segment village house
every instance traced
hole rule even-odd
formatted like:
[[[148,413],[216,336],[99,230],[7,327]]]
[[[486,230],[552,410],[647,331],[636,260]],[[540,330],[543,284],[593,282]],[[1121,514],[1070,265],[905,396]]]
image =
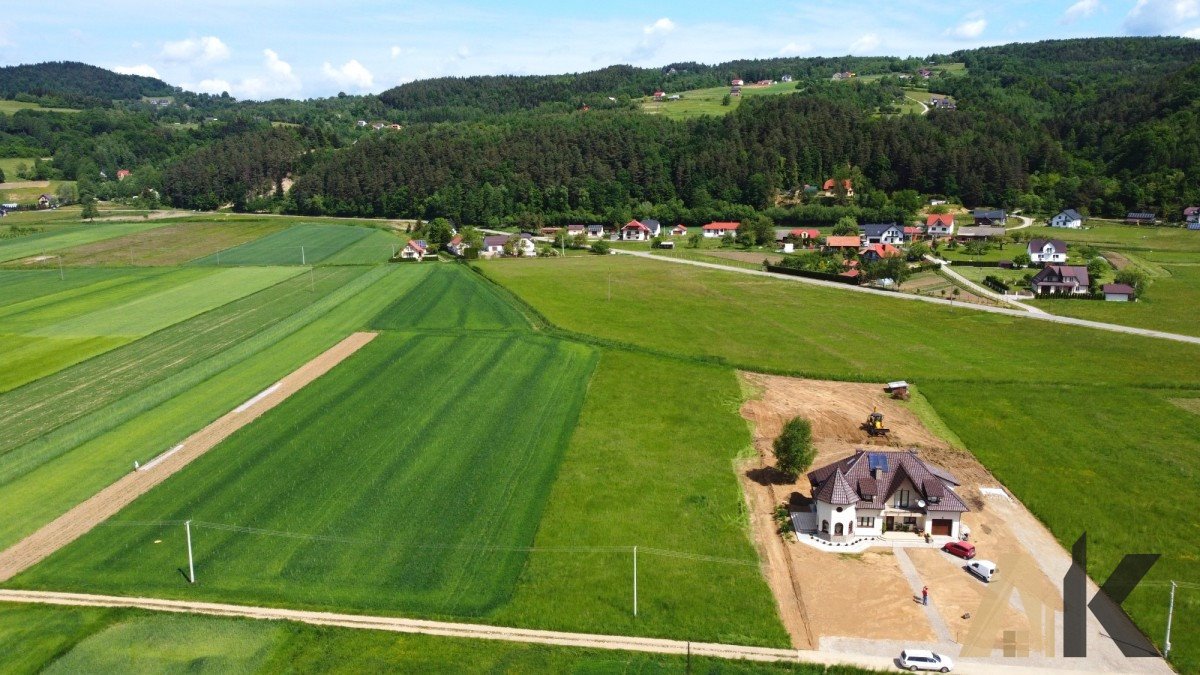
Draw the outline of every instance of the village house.
[[[826,196],[834,196],[834,189],[836,184],[835,179],[830,178],[825,181],[822,189]],[[844,179],[842,182],[842,186],[845,192],[846,196],[854,196],[854,192],[852,187],[852,183],[850,179]]]
[[[461,257],[465,255],[466,251],[470,245],[466,243],[461,235],[456,235],[446,244],[446,250],[456,256]]]
[[[1035,275],[1031,282],[1032,291],[1038,295],[1083,295],[1089,292],[1090,278],[1086,267],[1051,264],[1044,268]]]
[[[866,262],[875,262],[886,258],[899,257],[902,253],[899,249],[889,244],[883,243],[874,243],[866,246],[859,251],[860,259]]]
[[[862,245],[881,244],[901,245],[905,242],[904,227],[894,222],[893,223],[865,224],[860,226],[861,240]]]
[[[926,68],[922,68],[918,70],[918,75],[924,79],[929,79],[932,75],[932,71]]]
[[[658,220],[648,219],[643,221],[632,220],[621,228],[621,239],[627,241],[646,241],[661,234],[661,225]]]
[[[428,243],[424,240],[409,240],[400,253],[400,258],[404,260],[411,260],[422,261],[426,255],[428,250]]]
[[[657,102],[661,102],[665,97],[665,92],[661,90],[656,90],[653,94],[653,99]]]
[[[585,228],[583,224],[568,224],[566,227],[567,234],[571,237],[575,237],[581,234],[585,234]]]
[[[814,228],[795,228],[786,233],[787,236],[801,243],[806,243],[810,245],[816,242],[820,237],[820,231]]]
[[[958,539],[962,531],[961,514],[970,510],[953,490],[960,485],[956,477],[941,468],[924,462],[915,451],[857,451],[852,456],[816,469],[807,475],[811,486],[816,530],[821,538],[837,543],[864,537],[880,537],[889,532],[905,532]]]
[[[1105,301],[1128,302],[1135,300],[1135,289],[1127,284],[1106,284],[1102,286]]]
[[[1081,215],[1074,209],[1065,209],[1048,220],[1048,225],[1052,227],[1078,229],[1082,227],[1083,219]]]
[[[588,237],[594,239],[604,237],[604,224],[591,223],[584,226]]]
[[[957,229],[956,239],[962,242],[966,242],[976,240],[994,240],[1006,236],[1006,229],[1003,227],[985,226],[967,226]]]
[[[735,78],[731,80],[731,86],[737,87],[744,86],[744,83],[743,79]]]
[[[741,97],[741,86],[732,86],[729,92],[730,96]]]
[[[688,228],[682,224],[678,224],[672,228],[670,232],[671,236],[687,236]]]
[[[956,110],[956,102],[952,99],[948,97],[942,97],[932,96],[929,101],[929,104],[932,108],[942,110]]]
[[[1060,240],[1032,239],[1027,244],[1027,252],[1032,263],[1065,263],[1067,259],[1067,244]]]
[[[119,169],[116,175],[118,181],[123,181],[131,175],[131,171],[126,169]]]
[[[1156,222],[1156,217],[1154,213],[1146,212],[1128,212],[1126,218],[1126,223],[1130,224],[1147,225],[1154,225]]]
[[[1007,219],[1006,212],[1001,209],[988,209],[978,208],[973,211],[974,224],[977,226],[1002,226],[1006,225]]]
[[[39,196],[37,204],[38,204],[38,208],[51,208],[54,204],[54,199],[53,195],[43,193]]]
[[[1184,218],[1189,230],[1190,229],[1195,230],[1200,229],[1200,206],[1188,206],[1183,211]]]
[[[482,257],[495,257],[503,255],[505,243],[509,240],[509,235],[490,235],[483,238],[483,247],[480,253]]]
[[[793,81],[793,76],[789,74],[785,74],[780,77],[780,82],[789,83]]]
[[[924,228],[917,226],[904,226],[903,230],[905,242],[910,243],[924,238],[925,234]]]
[[[952,236],[955,228],[955,222],[953,214],[946,213],[940,214],[930,214],[927,216],[925,229],[927,234],[931,237],[935,237]]]
[[[706,238],[720,238],[728,234],[736,235],[741,222],[710,222],[702,227],[703,236]]]

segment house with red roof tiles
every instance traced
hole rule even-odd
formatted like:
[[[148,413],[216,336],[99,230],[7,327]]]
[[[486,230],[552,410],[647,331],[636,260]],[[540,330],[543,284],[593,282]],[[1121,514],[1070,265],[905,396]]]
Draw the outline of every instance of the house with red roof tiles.
[[[722,238],[726,233],[736,235],[737,231],[740,226],[740,222],[710,222],[702,227],[703,236],[707,238]]]

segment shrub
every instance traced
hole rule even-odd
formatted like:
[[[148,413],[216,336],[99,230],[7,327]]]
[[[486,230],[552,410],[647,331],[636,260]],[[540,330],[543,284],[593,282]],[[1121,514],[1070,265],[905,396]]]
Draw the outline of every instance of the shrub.
[[[595,241],[590,248],[591,252],[596,254],[603,255],[608,254],[611,248],[607,242],[603,241]]]

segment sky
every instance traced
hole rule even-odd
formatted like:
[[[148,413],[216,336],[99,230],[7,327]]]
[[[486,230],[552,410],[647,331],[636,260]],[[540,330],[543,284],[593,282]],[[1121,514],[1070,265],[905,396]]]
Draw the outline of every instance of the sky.
[[[0,16],[0,66],[56,60],[81,61],[122,72],[153,76],[193,91],[230,94],[241,99],[304,98],[379,92],[401,83],[430,77],[500,74],[541,74],[588,71],[619,63],[651,67],[681,61],[715,63],[742,58],[857,55],[920,56],[988,45],[1077,37],[1141,35],[1180,35],[1200,39],[1200,0],[1015,0],[987,3],[952,0],[808,0],[719,3],[708,0],[674,0],[665,2],[544,0],[411,2],[372,0],[342,4],[321,0],[206,0],[202,3],[177,0],[56,0],[52,2],[11,2]]]

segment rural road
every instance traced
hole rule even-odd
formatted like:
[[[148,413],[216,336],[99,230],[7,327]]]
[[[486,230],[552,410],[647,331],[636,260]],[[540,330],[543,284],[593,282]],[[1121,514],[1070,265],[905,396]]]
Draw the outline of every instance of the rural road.
[[[1007,228],[1008,231],[1013,231],[1027,228],[1033,226],[1033,219],[1025,216],[1018,215],[1014,212],[1013,216],[1021,220],[1022,224],[1018,226]]]
[[[268,620],[285,620],[316,625],[462,638],[498,640],[513,642],[678,655],[686,654],[736,660],[825,664],[847,664],[869,669],[890,670],[896,668],[894,658],[889,657],[768,648],[640,637],[561,632],[486,625],[261,607],[204,602],[38,591],[0,590],[0,601],[6,602],[74,606],[132,608],[153,611]],[[1032,667],[959,659],[958,672],[986,675],[1020,675],[1046,672],[1046,666]]]
[[[966,278],[954,270],[948,261],[929,255],[924,258],[940,266],[940,271],[954,281],[965,286],[978,295],[1019,308],[1033,314],[1051,316],[1048,312],[1012,299],[991,290]]]
[[[668,263],[688,265],[733,273],[737,273],[826,287],[849,292],[856,292],[888,297],[893,299],[923,302],[976,311],[992,313],[1126,334],[1169,340],[1200,345],[1200,337],[1074,318],[1048,314],[1037,314],[1022,310],[958,302],[934,297],[895,292],[822,280],[704,262],[651,254],[647,252],[612,249],[616,254],[632,256]]]
[[[906,95],[904,97],[921,105],[922,109],[921,115],[926,115],[929,111],[929,106],[924,102],[910,96]]]

